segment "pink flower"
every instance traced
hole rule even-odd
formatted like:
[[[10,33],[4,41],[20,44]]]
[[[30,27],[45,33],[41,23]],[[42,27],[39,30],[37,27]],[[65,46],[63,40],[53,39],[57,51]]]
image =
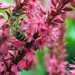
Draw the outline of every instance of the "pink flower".
[[[52,41],[57,41],[59,38],[61,33],[60,26],[56,25],[57,26],[50,26],[50,28],[49,26],[50,30],[49,34],[50,32],[50,36],[51,38],[50,39],[54,40]]]
[[[33,52],[29,51],[26,53],[25,61],[27,62],[31,62],[33,59],[33,54],[34,56]]]
[[[41,38],[43,37],[41,37],[37,39],[34,44],[37,44],[35,45],[39,48],[37,49],[44,50],[44,48],[46,45],[46,41],[47,41],[46,37]]]
[[[26,54],[26,57],[19,61],[18,65],[17,66],[19,70],[27,70],[31,69],[32,66],[34,62],[33,55],[34,54],[30,51],[29,50]]]
[[[2,10],[9,9],[11,6],[9,4],[2,2],[0,2],[0,10]]]
[[[1,22],[0,27],[4,26],[7,22],[7,20],[0,20],[0,24]]]
[[[9,49],[10,49],[8,45],[8,42],[4,42],[1,46],[0,51],[1,54],[7,54]]]
[[[14,41],[12,42],[17,49],[18,47],[18,50],[21,50],[25,44],[24,42],[18,41]]]
[[[25,60],[23,59],[21,60],[20,60],[17,66],[19,70],[24,70],[26,67],[27,66]]]
[[[4,31],[4,35],[8,37],[9,37],[10,33],[9,32],[9,28],[6,28]]]
[[[4,71],[6,68],[4,63],[0,61],[0,73]]]
[[[18,66],[14,64],[13,66],[12,64],[11,72],[12,72],[16,73],[18,69],[17,67]]]
[[[75,7],[75,0],[71,0],[71,5]]]
[[[60,15],[56,16],[53,20],[53,22],[62,23],[64,23],[64,21],[62,17],[60,16],[62,15]]]
[[[2,36],[3,32],[3,30],[0,30],[0,38]]]
[[[34,63],[34,57],[35,57],[33,52],[29,51],[26,53],[26,55],[25,59],[26,65],[25,69],[27,70],[31,69],[31,68]]]
[[[32,1],[34,2],[30,1],[29,3],[29,7],[27,9],[26,13],[29,18],[31,18],[35,16],[37,14],[42,15],[46,14],[46,11],[40,2],[36,1]]]
[[[0,38],[0,48],[1,46],[4,42],[6,42],[6,41],[8,37],[4,36],[1,35]],[[3,33],[2,32],[2,34],[3,34]]]

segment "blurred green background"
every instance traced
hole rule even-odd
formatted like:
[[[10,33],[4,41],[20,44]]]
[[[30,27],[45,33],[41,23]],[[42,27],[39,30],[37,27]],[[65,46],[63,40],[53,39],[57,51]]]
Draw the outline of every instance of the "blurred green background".
[[[66,30],[67,35],[67,39],[66,40],[67,44],[66,48],[67,50],[68,56],[66,60],[67,60],[71,63],[72,63],[71,60],[74,60],[75,54],[75,8],[73,8],[73,12],[71,12],[68,14],[69,16],[66,20],[67,28],[67,32]],[[48,50],[46,47],[44,52],[41,51],[37,51],[38,65],[37,63],[36,69],[33,69],[29,71],[22,71],[21,74],[24,75],[48,75],[47,70],[46,72],[46,68],[44,64],[44,58],[43,58],[46,51],[48,51]],[[12,5],[13,5],[14,1],[13,3],[13,0],[0,0],[1,1],[6,2]],[[3,13],[4,14],[6,19],[7,19],[7,17],[6,13],[2,10],[0,10],[0,13]],[[72,18],[72,16],[73,16],[73,17]]]

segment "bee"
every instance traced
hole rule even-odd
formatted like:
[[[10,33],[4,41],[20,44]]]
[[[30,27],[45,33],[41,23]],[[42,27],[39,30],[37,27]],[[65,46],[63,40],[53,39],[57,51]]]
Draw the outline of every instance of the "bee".
[[[26,37],[26,36],[20,29],[21,22],[20,17],[20,13],[15,13],[17,12],[13,13],[10,19],[9,20],[10,33],[10,35],[12,35],[17,39],[20,41],[25,41]]]

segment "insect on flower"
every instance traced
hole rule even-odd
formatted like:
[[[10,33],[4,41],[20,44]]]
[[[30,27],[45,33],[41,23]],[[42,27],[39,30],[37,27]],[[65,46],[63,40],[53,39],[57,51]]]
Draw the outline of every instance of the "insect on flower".
[[[26,35],[22,32],[21,32],[20,28],[21,22],[20,17],[20,13],[16,12],[15,13],[14,12],[9,20],[10,31],[11,33],[10,34],[12,35],[17,39],[21,41],[25,41],[26,39]]]

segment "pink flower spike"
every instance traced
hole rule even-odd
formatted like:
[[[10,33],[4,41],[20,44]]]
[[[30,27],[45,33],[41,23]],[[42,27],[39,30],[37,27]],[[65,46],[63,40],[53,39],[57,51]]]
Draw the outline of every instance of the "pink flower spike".
[[[7,20],[0,20],[0,27],[4,26],[7,22]]]
[[[1,12],[0,14],[0,18],[4,18],[4,16]]]
[[[8,8],[12,7],[8,4],[4,2],[0,2],[0,10],[10,9]]]

